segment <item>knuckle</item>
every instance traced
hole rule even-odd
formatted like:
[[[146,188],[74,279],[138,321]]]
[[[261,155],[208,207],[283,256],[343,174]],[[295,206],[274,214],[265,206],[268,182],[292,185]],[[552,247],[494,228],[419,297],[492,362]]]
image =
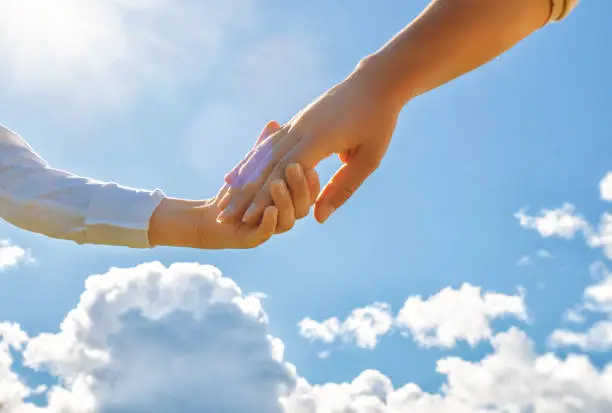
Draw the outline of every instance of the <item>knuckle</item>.
[[[284,225],[279,225],[276,232],[277,234],[281,234],[287,232],[293,228],[294,226],[294,221],[290,222],[289,222],[282,224]]]
[[[342,187],[338,187],[336,193],[331,202],[334,207],[337,208],[339,207],[349,200],[352,196],[354,192],[354,190],[350,188],[343,186]]]
[[[364,161],[363,166],[363,168],[365,172],[369,175],[376,171],[380,165],[381,161],[381,158],[377,157],[369,157]]]
[[[344,201],[348,200],[354,194],[354,190],[351,188],[344,186],[340,188],[339,193],[339,199],[340,199]]]
[[[304,206],[306,207],[296,208],[295,214],[296,218],[297,219],[301,219],[307,216],[310,210],[310,207],[308,206]]]

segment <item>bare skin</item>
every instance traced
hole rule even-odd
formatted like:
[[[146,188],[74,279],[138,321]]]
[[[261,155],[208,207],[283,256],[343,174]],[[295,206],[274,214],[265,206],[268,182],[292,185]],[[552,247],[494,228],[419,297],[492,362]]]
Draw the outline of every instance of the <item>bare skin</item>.
[[[274,205],[267,206],[260,220],[253,223],[242,223],[232,226],[220,224],[216,218],[219,213],[218,202],[229,191],[229,186],[225,184],[214,198],[200,201],[171,198],[164,199],[156,209],[150,220],[149,231],[149,241],[152,246],[173,246],[206,249],[243,249],[255,247],[265,242],[275,234],[283,233],[292,228],[296,220],[308,214],[318,195],[320,188],[318,176],[315,170],[304,171],[298,163],[287,166],[285,175],[271,184],[271,198]],[[259,138],[258,143],[281,128],[276,122],[269,122]]]
[[[361,61],[349,76],[302,110],[276,132],[256,146],[226,177],[226,182],[232,186],[220,202],[219,222],[231,224],[257,222],[272,203],[271,184],[282,179],[288,165],[297,163],[309,171],[330,155],[337,154],[343,164],[326,185],[316,201],[315,216],[319,222],[324,222],[354,194],[362,184],[378,167],[386,152],[394,132],[400,111],[413,98],[442,85],[484,64],[501,54],[544,25],[551,14],[551,0],[434,0],[419,16],[379,50]]]

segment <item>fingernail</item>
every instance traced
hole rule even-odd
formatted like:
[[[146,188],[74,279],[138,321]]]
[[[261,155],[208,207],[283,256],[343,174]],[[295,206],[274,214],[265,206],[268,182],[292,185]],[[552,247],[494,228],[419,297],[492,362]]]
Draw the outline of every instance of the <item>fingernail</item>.
[[[293,164],[292,164],[288,167],[290,171],[291,174],[295,175],[296,178],[301,179],[303,174],[302,168],[300,164],[295,163]]]
[[[255,214],[257,207],[254,203],[252,204],[251,204],[245,213],[242,220],[244,223],[248,223],[252,219]]]
[[[231,184],[235,181],[236,177],[238,174],[239,169],[237,166],[235,167],[225,175],[224,180],[227,184]]]
[[[320,222],[323,223],[335,212],[335,208],[333,206],[329,205],[325,205],[321,207],[320,215],[319,213]]]
[[[225,223],[228,219],[234,212],[234,206],[230,204],[227,208],[220,212],[220,213],[217,217],[217,221],[221,223]]]
[[[283,196],[288,196],[289,192],[286,185],[285,184],[284,180],[275,180],[271,185],[270,189],[274,191],[281,192],[279,193]]]

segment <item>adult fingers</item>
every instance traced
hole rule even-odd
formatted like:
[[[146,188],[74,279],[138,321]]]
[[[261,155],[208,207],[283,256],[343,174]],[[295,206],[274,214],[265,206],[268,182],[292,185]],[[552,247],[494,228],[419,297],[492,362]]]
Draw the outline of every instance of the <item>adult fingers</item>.
[[[260,191],[261,187],[265,184],[278,163],[282,158],[285,152],[290,149],[291,139],[284,139],[287,135],[287,128],[282,128],[278,132],[257,146],[252,156],[243,164],[234,180],[231,188],[226,196],[230,198],[229,202],[219,215],[218,220],[224,223],[234,223],[240,220],[256,194]],[[272,200],[268,193],[267,204],[257,211],[257,216],[254,216],[249,222],[255,221],[255,218],[259,218],[265,207],[271,204]],[[283,179],[283,175],[277,176],[274,179]],[[265,189],[269,192],[269,187]]]
[[[297,163],[307,170],[315,167],[321,159],[317,156],[322,152],[318,146],[316,141],[310,141],[303,139],[289,150],[283,158],[274,163],[270,162],[266,168],[264,176],[268,176],[264,183],[258,182],[253,187],[256,191],[255,195],[251,197],[251,201],[242,218],[243,222],[253,222],[258,218],[265,207],[271,203],[271,197],[269,191],[269,185],[277,179],[283,179],[285,171],[289,164]]]
[[[324,188],[316,202],[315,207],[315,217],[320,223],[324,222],[354,194],[362,184],[378,167],[380,160],[367,151],[360,149],[350,161],[339,169]]]
[[[268,122],[260,134],[253,147],[247,154],[230,172],[225,175],[225,183],[232,184],[237,176],[240,169],[247,161],[252,155],[254,151],[258,144],[259,144],[268,137],[278,131],[281,127],[279,123],[273,120]]]

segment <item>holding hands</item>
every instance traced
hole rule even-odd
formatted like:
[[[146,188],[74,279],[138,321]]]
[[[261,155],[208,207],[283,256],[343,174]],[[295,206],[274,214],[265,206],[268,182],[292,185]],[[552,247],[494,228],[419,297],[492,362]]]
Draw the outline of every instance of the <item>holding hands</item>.
[[[338,154],[343,165],[334,175],[316,200],[315,215],[319,222],[324,222],[338,208],[347,201],[371,173],[375,171],[387,150],[402,106],[393,96],[381,81],[379,76],[369,72],[368,64],[362,64],[345,80],[328,91],[268,137],[260,141],[251,152],[225,177],[229,188],[225,193],[219,207],[223,210],[219,216],[219,222],[231,224],[257,222],[268,207],[274,203],[274,187],[284,176],[288,167],[294,164],[302,165],[305,170],[310,171],[323,160],[333,154]],[[295,215],[300,219],[308,209],[303,208]]]

